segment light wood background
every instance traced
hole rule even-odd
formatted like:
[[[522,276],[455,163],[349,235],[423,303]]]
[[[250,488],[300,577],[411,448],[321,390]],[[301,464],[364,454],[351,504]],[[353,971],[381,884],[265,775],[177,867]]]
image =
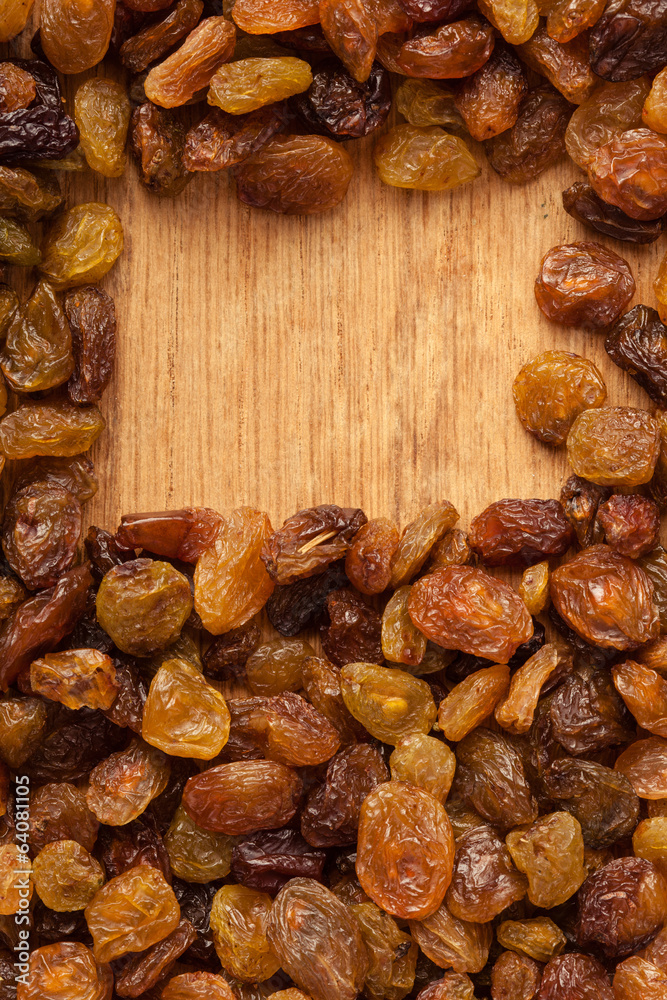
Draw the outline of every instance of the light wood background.
[[[648,397],[605,356],[604,337],[548,323],[534,303],[533,285],[542,255],[554,244],[595,237],[563,212],[560,194],[580,173],[568,160],[525,187],[507,186],[485,164],[479,180],[451,193],[408,192],[383,186],[373,172],[371,138],[347,144],[357,168],[347,197],[340,208],[318,217],[288,218],[243,207],[235,198],[233,180],[224,174],[198,175],[175,201],[156,198],[140,187],[132,162],[121,179],[106,181],[91,174],[63,176],[69,202],[104,200],[117,210],[125,226],[126,251],[104,284],[116,301],[120,329],[116,373],[102,406],[109,427],[92,452],[101,480],[100,492],[87,509],[91,521],[112,529],[121,513],[201,503],[224,511],[248,503],[268,510],[275,526],[299,507],[325,502],[363,507],[369,515],[411,519],[424,503],[447,497],[460,509],[463,525],[490,501],[504,497],[557,496],[568,466],[564,453],[539,444],[521,429],[514,412],[510,386],[519,366],[540,351],[558,348],[581,353],[597,362],[607,383],[609,403],[649,406]],[[637,301],[654,304],[651,287],[664,242],[637,249],[599,238],[629,259],[637,284]]]

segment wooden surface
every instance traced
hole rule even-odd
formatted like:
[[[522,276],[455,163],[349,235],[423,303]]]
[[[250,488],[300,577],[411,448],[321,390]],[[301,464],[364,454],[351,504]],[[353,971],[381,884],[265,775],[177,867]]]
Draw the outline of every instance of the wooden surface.
[[[380,185],[371,166],[372,138],[347,145],[357,167],[347,198],[339,208],[319,217],[289,218],[249,209],[238,203],[227,175],[198,175],[176,201],[156,199],[141,188],[132,162],[118,181],[71,175],[66,181],[69,201],[105,200],[117,210],[125,227],[126,251],[104,284],[115,298],[120,326],[116,374],[102,406],[109,427],[93,451],[102,487],[87,511],[94,522],[112,528],[121,513],[201,503],[223,511],[247,503],[267,510],[275,524],[301,506],[325,502],[362,506],[370,516],[387,515],[405,521],[427,502],[447,497],[459,508],[463,525],[490,501],[507,496],[557,496],[568,466],[564,453],[542,446],[519,427],[512,403],[511,384],[518,367],[541,350],[559,348],[592,357],[605,376],[609,403],[648,406],[648,397],[606,358],[604,337],[548,323],[536,306],[532,288],[541,257],[553,244],[594,237],[562,210],[560,192],[580,174],[568,160],[524,188],[503,184],[485,164],[480,180],[451,193],[406,192]],[[634,249],[600,239],[628,258],[637,282],[637,301],[654,304],[651,286],[664,245]]]

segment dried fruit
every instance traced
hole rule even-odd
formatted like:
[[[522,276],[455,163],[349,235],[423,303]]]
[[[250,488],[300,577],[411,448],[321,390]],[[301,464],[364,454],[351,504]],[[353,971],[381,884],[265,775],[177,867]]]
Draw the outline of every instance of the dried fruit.
[[[374,63],[367,79],[363,82],[356,81],[337,59],[325,59],[314,67],[312,83],[306,91],[292,100],[291,105],[306,124],[315,131],[343,139],[361,137],[369,134],[385,123],[391,108],[391,90],[388,73],[380,64]],[[388,524],[384,519],[377,519],[381,523]]]
[[[554,571],[551,578],[551,597],[557,611],[574,630],[588,642],[607,648],[631,650],[657,636],[660,624],[652,600],[653,586],[649,578],[639,565],[604,545],[593,545]]]
[[[529,639],[533,632],[532,620],[523,602],[508,585],[479,569],[468,566],[451,566],[422,578],[413,585],[408,608],[413,623],[433,641],[444,647],[506,663],[521,645]]]
[[[557,351],[549,351],[541,353],[522,367],[513,384],[513,395],[518,417],[525,428],[545,443],[559,445],[564,443],[574,420],[584,409],[602,406],[606,398],[606,387],[598,368],[591,361],[569,352]]]
[[[98,892],[86,908],[85,915],[89,930],[94,942],[93,951],[98,962],[107,962],[131,952],[142,951],[152,946],[175,930],[180,920],[180,910],[173,891],[159,871],[147,864],[139,864],[107,882]]]
[[[420,920],[434,913],[441,904],[451,879],[454,859],[454,838],[450,821],[442,805],[428,792],[404,782],[391,781],[380,785],[364,799],[361,809],[356,866],[357,877],[368,896],[384,910],[403,919]]]
[[[222,16],[205,18],[190,32],[184,42],[176,51],[148,73],[144,83],[145,96],[153,103],[164,108],[172,108],[185,104],[199,91],[210,83],[218,68],[232,56],[237,33],[232,22]]]
[[[615,768],[627,777],[638,797],[654,800],[667,798],[667,741],[656,737],[638,740],[626,749],[617,759]]]
[[[68,380],[74,366],[71,348],[71,336],[67,321],[53,288],[45,281],[39,281],[23,310],[17,314],[8,327],[6,343],[0,356],[0,364],[3,373],[12,388],[19,392],[31,392],[53,388]]]
[[[104,873],[100,864],[76,840],[59,840],[47,844],[34,859],[33,865],[32,878],[37,894],[44,904],[56,912],[68,912],[83,909],[91,900],[104,883]]]
[[[243,839],[232,851],[231,876],[238,883],[274,895],[293,877],[311,878],[321,881],[326,857],[326,852],[313,848],[296,830],[285,828],[274,831],[261,831]]]
[[[67,288],[98,280],[109,271],[123,250],[123,230],[116,212],[108,205],[97,203],[88,203],[71,207],[53,223],[47,235],[43,248],[43,258],[40,270],[57,289]]]
[[[479,141],[487,140],[509,129],[516,123],[520,105],[528,90],[525,71],[522,65],[509,47],[496,43],[494,50],[487,62],[475,73],[464,80],[456,95],[455,103],[472,137]]]
[[[362,988],[369,965],[359,923],[350,909],[325,887],[311,879],[297,878],[291,880],[278,894],[271,910],[268,927],[269,942],[285,972],[314,1000],[354,1000]]]
[[[269,761],[239,761],[221,765],[188,779],[183,796],[183,806],[195,823],[205,829],[235,835],[282,827],[296,812],[302,790],[302,783],[297,773],[285,765]]]
[[[544,970],[536,1000],[610,1000],[615,1000],[607,972],[602,964],[592,957],[578,953],[571,953],[551,959]]]
[[[522,184],[538,176],[565,154],[564,136],[573,108],[560,93],[546,83],[531,90],[522,101],[516,123],[512,128],[486,142],[487,158],[493,170],[509,183]]]
[[[506,846],[492,829],[486,826],[481,826],[464,834],[457,842],[452,879],[445,898],[448,911],[459,920],[477,923],[486,923],[507,907],[525,896],[528,885],[526,878],[515,869]]]
[[[60,72],[70,74],[80,73],[95,66],[105,56],[110,40],[114,20],[115,4],[113,0],[48,0],[40,6],[40,43],[48,60]]]
[[[547,643],[516,670],[511,679],[509,690],[495,708],[495,720],[504,728],[517,735],[528,732],[533,722],[534,715],[543,687],[557,670],[561,675],[572,668],[572,655],[570,649],[556,643]]]
[[[504,735],[479,726],[470,733],[458,744],[456,752],[457,762],[455,788],[466,803],[482,817],[500,828],[507,829],[523,824],[531,824],[537,818],[537,805],[531,793],[519,753]]]
[[[70,567],[76,555],[81,533],[82,514],[79,502],[68,490],[56,483],[35,482],[13,494],[6,508],[2,529],[2,544],[7,561],[26,586],[31,590],[55,585],[62,573]]]
[[[279,969],[280,963],[271,949],[267,936],[269,918],[272,906],[271,896],[240,885],[225,885],[214,896],[210,919],[215,948],[222,967],[234,977],[244,982],[258,982],[269,978]]]
[[[209,760],[218,755],[228,739],[230,726],[230,714],[223,696],[208,683],[196,667],[182,659],[174,658],[164,662],[153,678],[143,711],[142,736],[146,742],[173,756]]]
[[[541,968],[536,962],[524,955],[509,951],[504,951],[496,961],[491,971],[491,992],[492,1000],[532,1000],[537,994],[541,977]]]
[[[625,260],[615,253],[594,242],[585,241],[552,248],[543,258],[535,287],[535,294],[539,307],[549,319],[570,326],[581,326],[587,329],[600,329],[608,326],[617,319],[634,295],[635,283],[629,266]]]
[[[63,941],[34,949],[30,955],[27,980],[17,981],[16,1000],[43,1000],[54,997],[67,997],[78,1000],[106,1000],[113,988],[113,976],[109,967],[96,962],[92,952],[79,941]]]
[[[588,167],[589,180],[596,193],[604,200],[618,207],[632,218],[642,221],[658,219],[667,212],[667,139],[647,128],[636,128],[622,133],[598,148],[593,155]]]
[[[584,411],[574,422],[567,439],[568,457],[576,474],[600,485],[615,486],[636,486],[648,482],[653,474],[659,453],[660,437],[658,425],[646,411],[625,407],[602,407]]]
[[[667,882],[651,862],[641,858],[623,857],[610,862],[589,876],[578,897],[578,917],[575,932],[579,946],[597,946],[608,957],[624,957],[646,944],[663,924],[667,915]]]
[[[279,695],[287,691],[297,692],[303,687],[302,668],[306,659],[314,656],[315,651],[309,643],[301,638],[272,640],[257,647],[247,659],[245,667],[246,680],[253,694],[267,696]]]
[[[598,75],[610,80],[626,80],[635,78],[645,73],[652,74],[661,69],[664,63],[665,43],[664,11],[661,5],[643,5],[635,0],[622,0],[622,2],[607,8],[592,30],[590,38],[591,67]]]
[[[554,922],[549,917],[537,917],[537,918],[519,921],[509,920],[504,921],[497,927],[497,935],[499,943],[504,947],[541,962],[547,962],[561,952],[567,944],[567,938]]]
[[[547,556],[560,555],[567,551],[573,540],[572,529],[559,502],[552,500],[508,500],[494,502],[472,521],[469,536],[471,548],[476,551],[486,565],[531,565]]]
[[[592,161],[597,150],[612,139],[626,131],[640,126],[642,107],[649,90],[649,81],[644,77],[622,83],[606,83],[601,85],[573,113],[565,135],[565,142],[570,158],[585,171]]]
[[[498,664],[475,672],[457,684],[440,704],[438,712],[438,724],[448,741],[459,741],[485,719],[492,714],[499,701],[505,697],[510,683],[510,672],[506,665]]]
[[[287,99],[308,89],[313,81],[310,65],[303,60],[288,56],[275,58],[251,58],[238,60],[220,68],[212,78],[207,103],[220,107],[223,111],[236,115],[249,113],[267,104]]]
[[[232,10],[235,23],[244,31],[253,34],[261,34],[293,30],[318,23],[320,18],[318,0],[281,0],[277,3],[273,0],[237,0]]]
[[[89,852],[93,849],[97,836],[99,823],[87,806],[85,795],[72,784],[65,782],[44,784],[31,795],[30,804],[30,843],[33,851],[40,852],[48,843],[73,840],[77,842]]]
[[[101,823],[110,826],[123,826],[134,820],[145,811],[150,802],[166,788],[170,775],[169,760],[159,751],[134,738],[126,749],[112,755],[92,769],[90,775],[86,801],[89,808]]]
[[[179,0],[162,20],[152,21],[135,34],[125,40],[120,47],[120,57],[124,66],[132,73],[141,73],[152,63],[159,59],[168,52],[170,48],[188,34],[196,27],[204,7],[202,0]]]
[[[191,178],[185,166],[184,155],[186,130],[174,111],[158,107],[149,101],[134,109],[131,121],[131,148],[137,162],[141,181],[152,193],[164,197],[174,197],[182,191]]]
[[[480,169],[465,143],[458,136],[452,135],[435,126],[423,128],[407,124],[395,126],[378,140],[374,153],[374,162],[381,181],[391,186],[431,191],[448,190],[476,179],[480,173]]]
[[[114,663],[109,656],[94,649],[82,649],[46,654],[43,658],[33,661],[30,667],[30,683],[34,692],[74,710],[84,707],[95,709],[109,709],[118,695],[119,690]]]
[[[456,761],[454,754],[447,744],[434,737],[421,734],[414,734],[403,739],[392,752],[389,761],[392,780],[406,782],[426,790],[443,803],[447,798],[454,776]]]
[[[444,902],[437,911],[422,921],[410,920],[410,928],[412,935],[425,955],[438,966],[445,968],[451,967],[458,973],[478,973],[486,964],[493,935],[491,923],[472,923],[458,920],[449,911]]]
[[[392,745],[397,745],[401,739],[414,733],[428,733],[435,721],[437,713],[431,690],[425,681],[411,676],[404,671],[365,663],[347,664],[341,671],[341,692],[347,709],[374,737]]]
[[[640,221],[631,218],[618,208],[602,200],[587,182],[578,181],[562,192],[564,210],[576,220],[594,231],[618,240],[641,245],[655,242],[664,231],[664,217],[651,221]]]
[[[386,766],[377,750],[368,744],[357,744],[340,751],[328,764],[325,782],[311,791],[301,814],[301,832],[306,841],[314,847],[347,846],[356,843],[362,803],[372,790],[390,778]]]
[[[76,91],[74,117],[79,130],[81,145],[89,167],[107,177],[118,177],[124,173],[126,162],[125,148],[131,113],[130,101],[122,85],[111,80],[94,77],[83,83]]]
[[[588,874],[583,864],[584,846],[581,825],[569,812],[554,812],[535,821],[526,831],[516,830],[508,834],[506,842],[515,864],[528,878],[528,897],[535,906],[550,908],[564,903],[579,889]]]
[[[590,97],[595,88],[596,78],[589,65],[589,54],[587,41],[585,37],[578,36],[568,41],[558,41],[552,38],[545,24],[539,24],[529,39],[521,44],[518,51],[528,67],[548,79],[571,103],[581,104]]]

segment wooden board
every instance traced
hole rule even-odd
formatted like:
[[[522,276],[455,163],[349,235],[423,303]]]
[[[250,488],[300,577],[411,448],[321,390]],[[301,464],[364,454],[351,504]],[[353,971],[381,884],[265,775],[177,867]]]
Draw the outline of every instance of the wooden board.
[[[593,237],[562,210],[560,192],[580,175],[573,163],[562,163],[525,188],[506,185],[485,165],[480,180],[453,193],[408,192],[381,186],[371,165],[372,138],[347,145],[357,168],[346,200],[340,208],[319,217],[288,218],[249,209],[236,202],[232,180],[225,175],[198,175],[176,201],[156,199],[141,188],[131,163],[122,179],[107,181],[85,174],[66,179],[69,201],[105,200],[115,207],[125,225],[126,251],[105,285],[115,299],[120,323],[117,371],[102,406],[109,428],[93,451],[102,487],[87,511],[94,522],[112,528],[121,513],[202,503],[223,511],[247,503],[267,509],[275,525],[299,507],[325,502],[362,506],[370,516],[386,515],[405,521],[429,501],[447,497],[460,509],[463,525],[490,501],[507,496],[557,496],[568,466],[564,453],[542,446],[521,429],[514,412],[510,385],[521,364],[549,347],[570,350],[594,359],[604,374],[610,403],[648,406],[648,397],[606,358],[604,337],[548,323],[534,303],[533,284],[542,255],[554,244]],[[663,244],[637,249],[600,239],[628,258],[637,282],[637,301],[654,304],[651,288]]]

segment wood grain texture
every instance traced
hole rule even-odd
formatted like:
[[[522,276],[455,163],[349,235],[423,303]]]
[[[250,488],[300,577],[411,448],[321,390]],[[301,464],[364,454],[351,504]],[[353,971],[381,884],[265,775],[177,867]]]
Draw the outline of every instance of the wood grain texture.
[[[539,351],[558,348],[581,353],[597,362],[607,383],[609,403],[649,406],[648,397],[607,359],[603,336],[548,323],[535,304],[533,285],[542,255],[554,244],[594,237],[563,211],[560,192],[581,174],[566,161],[523,188],[506,185],[485,165],[478,181],[453,193],[408,192],[381,186],[371,166],[373,138],[347,144],[357,168],[346,201],[337,209],[320,217],[288,218],[245,208],[234,197],[233,181],[225,175],[198,175],[176,201],[156,199],[141,188],[131,162],[123,178],[107,182],[90,174],[66,178],[68,201],[105,200],[117,210],[125,226],[126,252],[104,283],[116,301],[119,323],[117,370],[102,407],[109,428],[93,450],[102,488],[87,510],[93,522],[112,528],[122,513],[202,503],[224,511],[246,503],[267,509],[275,526],[298,507],[325,502],[362,506],[370,516],[388,515],[405,522],[426,502],[446,497],[458,507],[464,524],[488,503],[502,497],[556,497],[568,469],[565,453],[541,445],[521,429],[514,412],[510,386],[519,367]],[[636,248],[600,239],[629,259],[638,286],[636,301],[654,305],[651,287],[663,245]]]

